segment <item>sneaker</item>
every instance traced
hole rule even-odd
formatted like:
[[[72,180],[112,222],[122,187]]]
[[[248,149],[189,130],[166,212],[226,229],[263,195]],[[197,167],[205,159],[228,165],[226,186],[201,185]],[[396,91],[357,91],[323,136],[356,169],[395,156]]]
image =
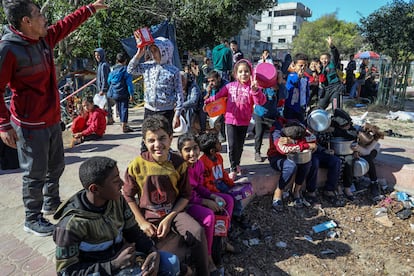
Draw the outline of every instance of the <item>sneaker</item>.
[[[255,161],[258,162],[263,162],[263,160],[260,154],[261,153],[255,153]]]
[[[28,232],[40,237],[49,236],[53,233],[55,226],[46,219],[41,215],[39,215],[38,220],[26,221],[24,225],[24,231]]]
[[[272,206],[272,210],[276,212],[282,212],[284,210],[283,201],[281,200],[275,200],[274,202],[273,200]]]
[[[54,215],[54,214],[58,208],[61,203],[60,201],[57,205],[51,207],[47,206],[44,206],[41,211],[43,214],[44,215]]]
[[[293,202],[293,206],[296,208],[303,208],[304,206],[302,199],[303,198],[295,198]]]

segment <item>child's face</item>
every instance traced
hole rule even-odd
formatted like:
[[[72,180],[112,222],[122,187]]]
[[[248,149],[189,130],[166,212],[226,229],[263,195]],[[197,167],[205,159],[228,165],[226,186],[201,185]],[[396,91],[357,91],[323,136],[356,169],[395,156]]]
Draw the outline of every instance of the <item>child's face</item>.
[[[309,68],[313,71],[317,70],[318,66],[319,68],[319,63],[315,61],[311,61],[310,66],[309,64]]]
[[[251,74],[250,69],[248,65],[244,63],[242,63],[238,65],[236,74],[239,81],[239,82],[243,83],[247,83],[250,79]]]
[[[307,62],[304,60],[297,60],[295,64],[295,72],[300,73],[298,74],[302,74],[305,70],[307,66]]]
[[[94,104],[87,101],[84,101],[82,104],[84,110],[88,112],[92,111],[94,107]]]
[[[217,142],[216,145],[216,149],[215,147],[216,152],[221,152],[222,146],[220,142]]]
[[[325,55],[321,55],[320,58],[321,65],[324,67],[327,66],[330,60],[329,56]]]
[[[160,63],[161,61],[161,55],[158,47],[154,45],[153,44],[150,48],[150,49],[153,59],[156,63]]]
[[[197,161],[200,154],[200,149],[197,143],[193,140],[191,140],[184,142],[184,145],[181,150],[181,154],[184,160],[190,164],[195,164]]]
[[[117,200],[122,194],[121,195],[121,191],[123,184],[123,182],[119,175],[119,169],[116,167],[112,169],[112,170],[104,182],[103,185],[96,185],[97,189],[97,193],[95,193],[95,196],[104,201],[111,200]]]
[[[220,82],[221,79],[213,77],[209,78],[207,80],[210,87],[214,89],[218,89]]]
[[[167,161],[172,140],[172,136],[169,136],[167,132],[162,129],[156,130],[158,131],[153,132],[149,130],[147,131],[145,136],[144,143],[155,161],[158,162],[162,162]]]

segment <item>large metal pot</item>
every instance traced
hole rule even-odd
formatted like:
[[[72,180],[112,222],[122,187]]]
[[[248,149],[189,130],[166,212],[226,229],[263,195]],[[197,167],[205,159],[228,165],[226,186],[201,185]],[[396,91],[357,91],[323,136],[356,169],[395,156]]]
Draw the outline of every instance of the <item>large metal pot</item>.
[[[330,146],[336,155],[346,155],[353,154],[352,146],[354,142],[353,140],[347,140],[344,138],[339,137],[335,137],[330,140]]]
[[[311,129],[315,131],[320,132],[324,131],[328,129],[331,123],[331,117],[328,112],[322,109],[318,109],[314,110],[308,115],[307,120],[308,125]]]
[[[361,158],[358,159],[354,161],[353,169],[353,173],[354,177],[360,177],[364,175],[368,172],[369,168],[369,164],[365,159]]]
[[[293,161],[297,164],[303,164],[307,163],[311,161],[312,153],[312,151],[307,149],[301,152],[292,153],[287,155],[287,158]]]

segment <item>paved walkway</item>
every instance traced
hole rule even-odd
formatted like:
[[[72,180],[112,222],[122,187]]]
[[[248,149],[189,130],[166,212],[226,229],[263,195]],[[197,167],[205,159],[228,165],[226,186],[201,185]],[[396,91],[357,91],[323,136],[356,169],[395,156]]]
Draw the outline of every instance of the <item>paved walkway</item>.
[[[0,181],[3,192],[3,197],[0,203],[0,275],[55,275],[54,260],[54,253],[55,247],[51,237],[37,237],[23,231],[24,211],[21,196],[21,174],[20,170],[0,171]],[[81,163],[89,157],[99,155],[111,157],[118,161],[118,166],[122,174],[131,160],[138,155],[141,141],[140,128],[143,110],[140,108],[131,110],[130,114],[131,126],[138,131],[126,134],[121,132],[121,128],[119,124],[108,126],[107,133],[102,141],[94,142],[87,142],[72,149],[67,149],[65,153],[66,167],[61,180],[60,192],[63,201],[82,188],[78,178],[78,169]],[[405,141],[395,138],[386,138],[383,143],[385,152],[378,157],[381,166],[379,170],[381,174],[388,174],[396,181],[408,181],[414,189],[414,168],[412,164],[414,159],[414,151],[413,140]],[[242,164],[248,171],[258,194],[264,194],[272,190],[278,176],[270,168],[267,162],[261,163],[254,162],[254,140],[246,140],[243,156]],[[399,175],[408,168],[411,168],[411,179],[405,174],[402,179]],[[268,142],[266,138],[261,153],[265,153],[268,147]],[[173,140],[173,147],[176,148],[176,140]],[[224,158],[226,167],[228,167],[227,158]],[[393,167],[388,166],[391,161]]]

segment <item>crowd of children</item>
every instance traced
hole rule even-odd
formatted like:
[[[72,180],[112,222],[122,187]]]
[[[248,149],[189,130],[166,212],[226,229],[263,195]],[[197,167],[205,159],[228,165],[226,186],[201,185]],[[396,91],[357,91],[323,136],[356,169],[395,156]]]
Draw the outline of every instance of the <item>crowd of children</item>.
[[[221,81],[219,72],[212,70],[205,74],[205,87],[199,87],[196,76],[201,73],[193,62],[187,72],[180,72],[168,62],[171,44],[163,38],[150,47],[155,62],[140,63],[139,58],[144,54],[141,48],[128,66],[128,71],[133,74],[142,73],[150,91],[146,97],[144,121],[142,125],[142,151],[127,167],[122,182],[114,160],[103,157],[93,157],[80,166],[80,176],[84,189],[60,207],[55,216],[59,221],[54,236],[57,246],[57,271],[62,274],[76,272],[101,272],[114,275],[127,267],[145,271],[158,271],[158,275],[189,275],[195,271],[196,275],[222,275],[221,255],[225,251],[236,253],[238,249],[227,236],[234,228],[249,229],[251,223],[244,214],[244,206],[241,199],[235,196],[233,189],[239,184],[236,180],[244,173],[241,167],[243,149],[249,124],[253,116],[256,126],[255,161],[264,161],[260,153],[265,128],[269,129],[269,146],[267,157],[271,168],[281,173],[272,198],[272,209],[277,212],[285,210],[285,194],[289,194],[294,207],[300,208],[318,203],[317,179],[319,167],[328,168],[327,179],[322,191],[323,198],[334,206],[343,206],[343,196],[350,201],[355,200],[351,186],[356,182],[353,176],[353,162],[359,158],[365,158],[369,164],[370,189],[374,201],[378,201],[381,196],[373,160],[379,149],[378,139],[384,138],[377,127],[369,125],[354,128],[350,116],[340,108],[340,95],[344,86],[336,73],[338,53],[331,38],[326,39],[332,54],[325,53],[318,59],[309,60],[305,54],[296,54],[284,73],[278,66],[278,77],[273,86],[261,88],[256,81],[252,64],[244,58],[234,64],[232,82]],[[172,150],[173,128],[179,124],[176,117],[184,111],[191,117],[203,111],[203,106],[221,98],[226,98],[223,128],[184,133],[178,137],[177,151]],[[85,113],[76,120],[73,127],[74,137],[81,140],[101,137],[105,129],[92,129],[98,119],[105,121],[105,112],[88,99],[83,102]],[[111,233],[96,233],[104,244],[106,239],[112,241],[99,252],[82,245],[95,238],[82,231],[90,222],[82,220],[88,217],[102,218],[109,212],[114,212],[109,223],[121,231],[114,237],[115,230]],[[313,107],[323,109],[333,107],[332,125],[324,131],[316,131],[307,125],[307,115]],[[337,154],[328,148],[332,137],[342,137],[356,142],[352,148],[353,153],[346,155]],[[224,165],[220,136],[228,141],[229,172]],[[83,234],[69,238],[73,221]],[[134,251],[142,252],[142,262],[137,264]],[[218,224],[218,217],[227,218],[228,223]],[[164,95],[167,89],[175,90],[171,95]],[[111,249],[112,253],[104,258],[102,254]],[[171,105],[174,99],[180,100],[175,106]],[[74,247],[73,254],[67,254]]]

